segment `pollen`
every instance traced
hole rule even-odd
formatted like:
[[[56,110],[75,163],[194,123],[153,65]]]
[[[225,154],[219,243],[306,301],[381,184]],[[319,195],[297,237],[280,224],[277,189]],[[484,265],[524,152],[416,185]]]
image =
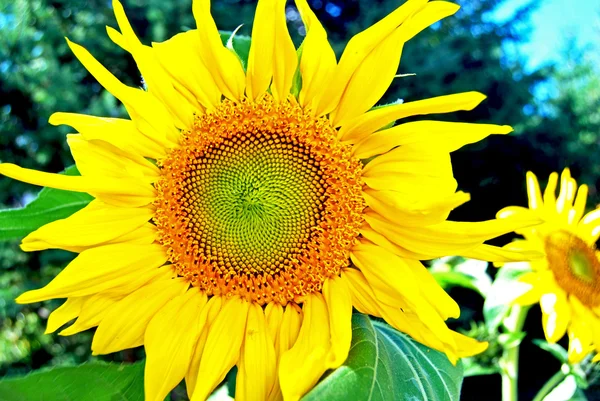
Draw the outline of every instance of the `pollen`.
[[[568,294],[576,296],[582,303],[589,307],[595,307],[600,305],[600,264],[595,247],[587,244],[577,236],[561,229],[550,234],[545,238],[545,249],[549,266],[553,273],[559,286],[565,290]]]
[[[239,296],[260,304],[275,302],[285,305],[289,302],[300,303],[308,293],[320,292],[325,279],[338,275],[349,262],[349,250],[358,236],[365,204],[362,197],[361,162],[351,156],[351,148],[336,139],[336,131],[325,118],[316,118],[292,100],[276,103],[269,94],[256,101],[224,101],[213,111],[196,117],[193,128],[183,133],[180,145],[159,162],[161,176],[156,185],[158,194],[154,222],[158,229],[160,242],[167,248],[169,259],[180,275],[210,295]]]

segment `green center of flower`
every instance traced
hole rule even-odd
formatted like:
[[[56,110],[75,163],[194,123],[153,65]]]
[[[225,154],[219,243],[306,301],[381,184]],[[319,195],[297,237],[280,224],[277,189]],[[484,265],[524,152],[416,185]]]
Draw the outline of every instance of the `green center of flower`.
[[[224,101],[213,111],[196,117],[193,129],[183,132],[179,146],[160,162],[161,176],[155,185],[157,192],[155,222],[159,235],[158,241],[165,246],[169,259],[179,274],[208,295],[240,296],[260,304],[275,302],[285,305],[289,302],[301,303],[307,294],[320,292],[326,279],[340,274],[341,269],[349,265],[349,251],[360,232],[365,204],[362,194],[362,163],[353,157],[351,147],[337,141],[337,132],[326,118],[317,118],[293,101],[275,101],[269,94],[256,101]]]
[[[587,254],[578,249],[573,249],[569,255],[569,265],[571,272],[573,276],[580,280],[590,284],[593,284],[595,280],[593,265],[592,264],[593,262],[589,259]]]
[[[316,161],[305,147],[286,138],[266,133],[259,133],[252,138],[234,137],[208,148],[203,155],[188,165],[190,175],[184,182],[185,189],[184,198],[194,212],[190,213],[188,225],[196,230],[199,246],[205,249],[207,258],[237,270],[270,271],[277,268],[279,260],[305,247],[321,218],[326,188],[321,171]],[[215,244],[228,244],[216,248]]]
[[[596,256],[596,251],[594,247],[587,244],[581,239],[575,235],[566,231],[561,230],[552,233],[547,236],[545,240],[545,249],[549,266],[552,271],[559,286],[564,289],[567,293],[574,295],[583,303],[588,306],[593,307],[600,305],[600,262]]]

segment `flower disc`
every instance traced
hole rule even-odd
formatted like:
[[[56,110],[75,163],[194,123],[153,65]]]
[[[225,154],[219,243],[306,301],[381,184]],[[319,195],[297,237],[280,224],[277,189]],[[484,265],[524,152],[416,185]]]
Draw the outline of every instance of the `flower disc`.
[[[549,266],[556,278],[557,284],[564,289],[567,293],[575,295],[582,303],[589,307],[594,307],[600,305],[600,263],[595,254],[595,249],[576,236],[564,230],[560,230],[549,234],[545,239],[545,248]]]
[[[170,259],[180,274],[210,294],[239,294],[261,303],[273,300],[283,304],[292,301],[298,302],[308,293],[319,291],[324,280],[339,273],[340,269],[348,265],[349,250],[358,234],[364,206],[361,194],[360,162],[352,158],[349,147],[336,142],[335,132],[325,119],[316,119],[293,103],[275,104],[268,95],[258,101],[225,102],[213,112],[196,118],[194,128],[183,136],[182,145],[161,162],[162,176],[157,185],[159,194],[155,222],[159,229],[161,242],[168,246]]]

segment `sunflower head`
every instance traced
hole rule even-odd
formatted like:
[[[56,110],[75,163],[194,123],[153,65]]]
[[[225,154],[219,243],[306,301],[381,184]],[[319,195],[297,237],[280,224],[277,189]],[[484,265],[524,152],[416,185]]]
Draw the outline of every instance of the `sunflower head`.
[[[306,29],[301,49],[296,49],[286,26],[285,0],[258,0],[247,60],[234,51],[235,37],[224,43],[212,18],[209,0],[194,0],[192,10],[198,27],[147,47],[137,38],[119,1],[112,1],[119,29],[107,28],[110,39],[133,56],[144,78],[145,89],[125,86],[84,48],[69,41],[70,48],[92,75],[124,105],[130,119],[107,118],[65,113],[53,114],[51,124],[68,124],[78,132],[67,139],[81,176],[63,176],[1,164],[0,173],[29,183],[91,194],[96,199],[71,217],[47,224],[23,239],[22,249],[32,251],[59,247],[79,254],[48,286],[22,294],[16,301],[23,303],[68,298],[49,318],[48,333],[75,319],[61,334],[72,334],[97,326],[91,349],[98,355],[144,345],[147,354],[145,382],[147,400],[161,400],[184,378],[192,401],[205,400],[232,367],[237,366],[236,394],[243,399],[298,400],[327,370],[340,366],[348,355],[352,335],[351,318],[353,309],[381,318],[421,342],[445,353],[451,361],[483,351],[486,345],[448,329],[444,320],[460,315],[458,305],[442,290],[420,260],[455,255],[499,262],[525,259],[529,253],[498,249],[483,242],[540,221],[536,215],[472,223],[447,221],[450,211],[468,201],[469,195],[457,190],[449,152],[493,134],[509,134],[510,126],[433,121],[394,122],[405,117],[473,109],[486,97],[474,91],[374,108],[397,75],[403,44],[427,26],[457,11],[458,6],[443,1],[410,0],[376,24],[353,37],[338,60],[318,19],[304,0],[295,0]]]
[[[525,305],[539,302],[542,309],[544,331],[548,341],[555,342],[568,333],[570,341],[569,348],[569,359],[574,362],[580,361],[593,349],[600,350],[600,253],[596,248],[596,242],[600,234],[600,208],[585,214],[587,191],[587,185],[577,186],[576,181],[571,177],[569,169],[565,169],[560,176],[560,189],[557,197],[556,192],[559,180],[557,172],[551,174],[544,192],[542,193],[536,177],[533,173],[527,173],[527,188],[529,200],[529,209],[513,206],[499,211],[499,217],[534,214],[545,222],[537,226],[519,230],[524,238],[508,245],[506,249],[521,250],[536,250],[544,253],[544,257],[530,263],[532,271],[521,276],[520,281],[527,284],[514,302]]]
[[[361,194],[361,163],[352,155],[351,146],[337,142],[336,132],[327,119],[314,117],[302,109],[293,99],[276,103],[271,95],[265,95],[254,103],[245,99],[236,103],[226,100],[211,112],[196,117],[192,129],[183,132],[179,147],[158,163],[162,173],[157,183],[156,213],[153,220],[159,233],[159,241],[168,248],[169,259],[180,276],[187,278],[193,285],[210,295],[241,296],[249,301],[261,304],[276,302],[285,306],[289,301],[299,303],[308,294],[321,292],[325,280],[339,275],[349,264],[348,251],[359,234],[365,202]]]

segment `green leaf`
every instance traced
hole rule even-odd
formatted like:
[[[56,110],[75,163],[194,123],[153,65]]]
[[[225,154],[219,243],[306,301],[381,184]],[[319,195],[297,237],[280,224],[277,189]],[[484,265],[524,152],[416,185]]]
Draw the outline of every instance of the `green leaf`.
[[[543,399],[543,401],[587,401],[586,397],[582,390],[578,388],[577,383],[574,377],[569,375],[560,383],[547,395]]]
[[[526,332],[520,331],[516,332],[503,333],[498,336],[498,341],[504,349],[508,349],[513,348],[519,346],[526,335]]]
[[[470,289],[477,292],[480,292],[478,288],[475,284],[473,277],[467,275],[456,271],[432,271],[432,273],[437,282],[445,289],[456,286]]]
[[[251,41],[251,37],[245,35],[241,35],[236,33],[232,36],[233,32],[220,31],[220,34],[223,44],[236,53],[240,59],[244,68],[248,67],[247,66]]]
[[[483,366],[477,363],[476,358],[464,358],[462,360],[464,368],[464,377],[478,376],[496,374],[501,372],[501,369],[497,366]]]
[[[304,397],[303,401],[327,400],[332,401],[350,401],[354,400],[367,401],[409,400],[414,401],[449,401],[458,400],[463,376],[462,365],[453,366],[445,355],[414,341],[410,337],[395,330],[383,323],[370,320],[368,316],[354,313],[352,320],[353,330],[352,346],[347,360],[342,366],[329,374],[311,391]]]
[[[94,362],[72,367],[58,367],[37,371],[23,377],[11,378],[0,380],[0,398],[4,401],[63,401],[67,400],[88,401],[143,401],[144,397],[144,363],[140,362],[132,364]]]
[[[0,241],[12,240],[21,238],[34,231],[40,227],[53,221],[66,218],[86,206],[93,198],[93,197],[85,193],[67,191],[50,188],[43,188],[39,193],[36,199],[22,208],[18,209],[10,209],[0,210]],[[74,165],[64,170],[63,174],[70,175],[80,175],[77,169]]]
[[[457,286],[467,288],[475,291],[485,298],[491,286],[492,282],[490,277],[486,272],[488,263],[475,260],[454,257],[452,258],[444,258],[434,261],[430,270],[437,282],[445,289],[450,287]]]
[[[562,363],[566,363],[568,359],[568,355],[566,350],[563,347],[556,343],[549,343],[543,340],[538,339],[534,339],[532,342],[540,348],[550,353]]]
[[[500,268],[492,285],[489,290],[484,304],[483,311],[485,322],[490,331],[495,331],[510,310],[510,302],[518,296],[521,287],[517,279],[522,275],[530,270],[529,266],[524,263],[510,263]]]

